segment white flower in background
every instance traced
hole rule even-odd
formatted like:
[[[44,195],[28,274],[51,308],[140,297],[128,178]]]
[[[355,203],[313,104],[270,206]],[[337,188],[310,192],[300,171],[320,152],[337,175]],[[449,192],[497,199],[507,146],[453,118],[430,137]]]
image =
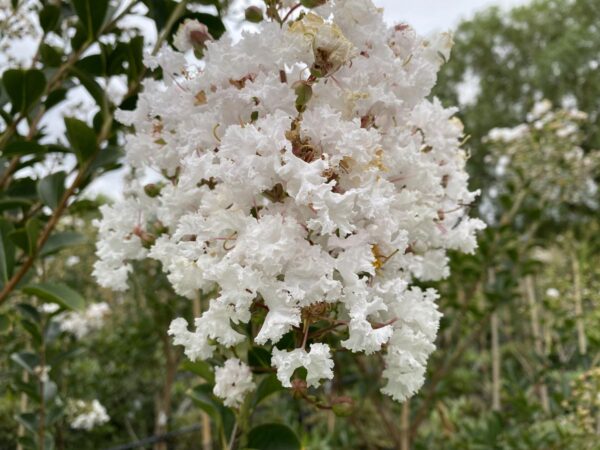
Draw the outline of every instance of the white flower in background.
[[[498,187],[504,189],[510,185],[518,186],[530,194],[535,194],[536,205],[548,204],[544,208],[546,213],[560,217],[563,213],[558,210],[561,205],[574,204],[583,204],[594,209],[598,207],[598,188],[595,175],[600,168],[600,152],[596,150],[582,150],[584,139],[582,128],[588,117],[586,113],[572,109],[553,109],[548,99],[537,103],[527,117],[527,122],[512,128],[497,128],[490,131],[486,138],[491,150],[488,161],[495,165],[499,183]]]
[[[217,293],[191,331],[183,318],[174,320],[168,332],[190,359],[205,359],[248,340],[271,346],[292,330],[305,329],[307,347],[273,351],[272,362],[282,383],[288,387],[295,368],[306,367],[310,386],[333,377],[332,349],[309,332],[308,321],[335,320],[347,325],[342,345],[353,352],[385,352],[387,386],[383,391],[401,401],[420,388],[439,323],[435,291],[416,288],[415,281],[439,280],[449,274],[447,249],[473,253],[476,246],[475,233],[485,226],[480,220],[467,218],[467,207],[478,193],[468,191],[462,124],[436,100],[428,100],[439,67],[449,55],[452,40],[449,34],[423,40],[407,25],[386,27],[380,10],[368,0],[337,0],[290,20],[286,25],[264,22],[235,45],[229,37],[206,43],[204,64],[192,67],[181,54],[164,47],[156,57],[146,59],[148,64],[174,76],[147,80],[135,111],[119,111],[118,119],[136,129],[127,139],[127,160],[137,174],[123,201],[102,209],[95,276],[103,286],[125,290],[132,261],[149,257],[160,261],[176,293],[194,299],[200,290]],[[247,324],[254,314],[265,315],[255,335],[247,336],[231,325]],[[190,49],[185,38],[199,24],[185,22],[175,43],[180,50]],[[144,172],[163,175],[161,180],[143,187]],[[219,370],[220,378],[241,369],[232,363]]]
[[[59,305],[55,303],[42,303],[38,308],[39,311],[44,313],[47,314],[52,314],[56,312],[60,309]]]
[[[532,123],[535,119],[539,119],[541,118],[552,109],[552,104],[548,99],[544,99],[535,103],[531,111],[527,116],[527,120]]]
[[[522,124],[518,126],[513,128],[494,128],[488,132],[488,140],[501,141],[506,143],[515,141],[525,136],[529,132],[529,128],[526,124]]]
[[[39,377],[40,381],[45,383],[49,381],[49,371],[50,373],[52,367],[48,365],[44,366],[36,366],[34,369],[34,373]]]
[[[256,386],[252,379],[252,374],[250,368],[245,364],[236,358],[232,358],[225,361],[224,367],[217,367],[215,370],[215,384],[213,392],[217,397],[221,398],[226,406],[237,408],[241,405],[248,393],[254,390]]]
[[[548,288],[546,291],[546,295],[549,297],[554,299],[559,298],[560,294],[559,290],[555,288]]]
[[[71,417],[70,424],[71,428],[85,430],[89,431],[96,427],[107,423],[110,419],[104,406],[96,399],[90,402],[78,399],[73,401],[72,399],[68,401],[67,408],[67,414]]]
[[[69,312],[62,314],[56,318],[60,322],[60,330],[74,334],[77,338],[81,339],[91,332],[102,328],[106,318],[111,312],[110,306],[104,302],[91,304],[84,312]]]

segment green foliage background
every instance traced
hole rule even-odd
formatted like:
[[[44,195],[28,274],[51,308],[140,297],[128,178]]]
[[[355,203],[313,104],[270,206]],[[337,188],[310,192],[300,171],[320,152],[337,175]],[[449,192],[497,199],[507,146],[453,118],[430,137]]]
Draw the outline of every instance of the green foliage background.
[[[478,214],[490,223],[474,256],[452,255],[450,278],[434,285],[441,293],[442,326],[423,391],[401,406],[379,393],[382,362],[378,358],[337,352],[335,382],[303,399],[281,387],[270,372],[268,358],[257,348],[246,348],[259,386],[245,421],[256,427],[247,438],[252,448],[361,449],[600,449],[600,228],[597,203],[552,202],[531,184],[532,172],[542,181],[576,189],[583,180],[556,170],[565,141],[548,138],[553,130],[541,130],[538,141],[516,143],[533,157],[508,178],[494,170],[508,148],[485,141],[489,129],[523,123],[534,102],[546,97],[558,107],[565,99],[590,115],[578,142],[587,154],[600,147],[599,117],[600,3],[595,0],[539,0],[505,13],[493,7],[458,25],[452,59],[442,70],[435,92],[447,106],[458,103],[465,79],[479,82],[479,94],[459,111],[467,134],[471,134],[469,170],[483,195]],[[117,295],[99,288],[90,275],[94,257],[95,232],[92,223],[105,199],[87,200],[81,193],[95,179],[120,166],[124,128],[112,120],[115,108],[133,109],[143,77],[162,77],[143,68],[142,52],[152,48],[136,30],[121,28],[114,5],[104,0],[43,1],[37,16],[44,33],[33,66],[4,70],[0,87],[1,173],[0,214],[0,448],[99,449],[184,430],[167,441],[149,443],[143,448],[225,449],[234,427],[235,415],[212,396],[213,373],[209,363],[189,363],[165,335],[171,319],[182,315],[190,321],[206,305],[208,295],[191,302],[176,297],[154,262],[136,265],[130,291]],[[164,40],[184,17],[194,16],[205,22],[217,38],[223,31],[222,18],[228,3],[207,0],[184,2],[144,0],[146,14]],[[52,317],[37,310],[42,303],[55,302],[66,312],[100,301],[107,301],[113,309],[103,328],[80,340],[58,331]],[[49,143],[40,119],[78,86],[83,86],[98,105],[93,120],[65,118],[65,137]],[[89,432],[71,430],[65,405],[68,398],[99,399],[111,416],[110,422]],[[118,74],[127,80],[127,93],[119,105],[112,103],[101,86]],[[55,158],[74,161],[74,168],[41,174],[30,168]],[[44,361],[52,366],[49,383],[39,383],[35,368]],[[535,158],[541,144],[555,148],[557,160]],[[52,32],[65,38],[65,49],[44,40]],[[194,13],[197,4],[214,6],[212,15]],[[557,289],[559,297],[548,296],[548,289]],[[115,36],[97,45],[100,36]],[[600,183],[598,170],[590,176]],[[344,339],[343,331],[331,339]]]

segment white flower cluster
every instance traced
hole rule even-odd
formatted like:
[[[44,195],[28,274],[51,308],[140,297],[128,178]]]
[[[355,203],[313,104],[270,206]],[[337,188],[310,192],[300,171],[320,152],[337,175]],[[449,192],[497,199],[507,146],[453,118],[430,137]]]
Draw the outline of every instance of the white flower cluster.
[[[68,404],[67,409],[72,418],[69,425],[74,429],[91,430],[96,427],[107,423],[110,419],[104,406],[96,399],[90,402],[78,399],[79,400],[70,400]]]
[[[79,339],[83,338],[91,332],[102,328],[103,325],[106,318],[111,312],[110,306],[106,302],[93,303],[82,312],[69,312],[61,314],[55,318],[60,324],[61,331],[72,333]]]
[[[162,66],[164,81],[148,80],[134,112],[119,111],[118,119],[136,129],[127,142],[127,160],[137,174],[124,200],[102,209],[95,275],[102,286],[125,290],[131,261],[149,257],[160,261],[177,294],[194,298],[199,291],[216,293],[191,332],[185,319],[176,319],[168,330],[190,359],[208,359],[221,347],[231,347],[251,339],[258,345],[275,344],[290,330],[304,338],[305,345],[289,351],[274,348],[272,362],[283,385],[289,386],[295,368],[306,367],[310,386],[333,377],[332,351],[324,333],[314,332],[309,325],[326,319],[345,324],[343,346],[354,352],[385,352],[385,392],[401,402],[422,385],[427,358],[433,350],[440,317],[436,303],[437,291],[416,287],[413,280],[437,280],[449,275],[447,249],[473,252],[476,246],[475,232],[485,226],[481,221],[466,217],[466,210],[477,194],[468,190],[465,152],[459,148],[463,133],[462,123],[452,117],[455,111],[427,99],[441,64],[449,57],[452,40],[448,33],[427,41],[406,24],[388,28],[370,0],[335,0],[283,24],[262,22],[257,33],[247,34],[236,45],[227,37],[206,44],[204,64],[192,67],[181,53],[166,49],[146,61],[151,68]],[[253,316],[261,325],[249,338],[243,330]],[[144,173],[160,174],[161,179],[152,184],[143,184]]]
[[[213,392],[217,397],[221,398],[226,406],[233,407],[239,407],[248,393],[254,390],[256,386],[252,379],[252,374],[250,368],[245,364],[236,358],[231,358],[226,361],[223,367],[217,367],[215,371],[215,384]]]
[[[583,150],[584,134],[582,130],[588,119],[587,113],[574,109],[554,109],[550,101],[542,100],[534,105],[531,112],[527,114],[527,121],[512,128],[497,128],[490,130],[486,138],[491,151],[487,161],[495,166],[499,181],[506,184],[514,184],[534,195],[538,206],[547,202],[551,205],[558,206],[564,203],[577,204],[585,204],[590,207],[598,208],[596,175],[600,167],[600,150]]]

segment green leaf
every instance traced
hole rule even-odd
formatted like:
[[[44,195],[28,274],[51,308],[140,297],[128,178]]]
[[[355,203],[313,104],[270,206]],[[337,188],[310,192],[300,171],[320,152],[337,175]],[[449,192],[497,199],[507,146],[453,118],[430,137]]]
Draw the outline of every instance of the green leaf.
[[[40,327],[37,323],[26,319],[21,320],[21,326],[27,331],[34,340],[37,345],[41,345],[42,341],[42,335]]]
[[[66,99],[66,97],[68,90],[64,88],[56,89],[49,93],[44,103],[47,111],[52,108],[61,102]]]
[[[40,180],[37,185],[37,191],[42,203],[54,210],[58,205],[65,191],[65,186],[66,172],[60,171],[49,175]]]
[[[265,424],[254,427],[250,432],[248,436],[248,447],[260,450],[300,450],[300,443],[295,433],[288,427],[281,424],[272,423],[270,424]]]
[[[90,167],[90,171],[94,172],[101,171],[109,171],[114,169],[120,167],[121,163],[121,159],[123,155],[123,151],[121,147],[113,145],[107,145],[98,152],[97,156],[94,160]]]
[[[13,225],[4,218],[0,218],[0,281],[5,284],[12,276],[14,268],[15,252],[15,247],[9,236],[14,229]]]
[[[85,161],[94,154],[97,147],[96,140],[96,135],[93,129],[88,126],[85,122],[74,118],[65,118],[65,124],[67,137],[75,152],[80,163]]]
[[[9,317],[5,314],[0,314],[0,334],[4,333],[8,331],[10,327],[10,321]]]
[[[56,5],[52,4],[46,4],[39,14],[39,18],[40,24],[43,30],[47,33],[54,30],[57,26],[60,15],[60,7]]]
[[[285,390],[285,389],[277,378],[275,374],[271,374],[262,380],[255,392],[253,402],[256,407],[259,403],[263,400],[269,396],[277,392]]]
[[[248,353],[248,362],[251,367],[266,368],[271,368],[271,355],[266,349],[259,347],[252,347]]]
[[[79,18],[84,29],[87,33],[88,39],[94,39],[100,30],[104,22],[108,8],[109,0],[72,0],[73,5],[76,13]]]
[[[40,254],[42,256],[48,256],[66,248],[86,243],[86,239],[84,235],[73,231],[67,231],[63,232],[56,232],[51,235],[43,247]]]
[[[42,95],[46,87],[46,80],[42,71],[35,69],[26,70],[18,69],[11,69],[5,71],[2,77],[3,84],[12,104],[12,110],[13,114],[19,112],[25,114],[31,109],[34,104]]]
[[[85,306],[85,302],[83,298],[80,294],[64,284],[44,283],[37,284],[31,284],[22,288],[22,291],[27,294],[36,296],[44,300],[56,303],[70,310],[82,310]]]
[[[3,151],[3,156],[22,156],[32,154],[42,154],[46,152],[47,147],[36,142],[32,141],[26,141],[20,140],[18,141],[14,141],[8,144]]]
[[[182,370],[188,371],[200,376],[210,384],[214,384],[215,379],[214,374],[210,366],[207,362],[203,361],[197,361],[193,362],[189,360],[185,360],[181,366]]]
[[[23,210],[28,208],[32,205],[32,201],[28,199],[24,198],[12,197],[0,199],[0,212],[8,210],[13,210],[21,208]]]
[[[48,409],[46,420],[47,424],[51,425],[57,422],[61,418],[63,417],[64,413],[64,406],[58,402],[54,402]]]
[[[35,377],[31,377],[28,382],[24,382],[21,380],[13,380],[13,384],[15,389],[26,395],[36,403],[40,402],[41,399],[39,391],[38,381]]]
[[[33,306],[29,304],[24,303],[20,303],[16,305],[16,307],[22,317],[39,323],[41,320],[41,316],[38,310]]]
[[[39,357],[35,354],[31,352],[18,352],[11,354],[10,359],[33,375],[35,368],[39,366],[40,361]]]
[[[190,396],[193,402],[205,412],[219,424],[221,423],[221,416],[219,413],[219,405],[212,393],[213,386],[210,384],[203,384],[196,387],[190,392]]]
[[[92,76],[84,70],[77,67],[72,67],[70,71],[81,83],[92,97],[103,112],[107,112],[108,106],[108,100],[106,96],[106,92],[96,81],[93,76]]]
[[[39,221],[35,218],[31,218],[26,222],[25,227],[12,231],[9,236],[13,243],[22,249],[29,255],[33,255],[37,246],[37,241],[41,225]]]
[[[104,55],[96,53],[87,56],[79,60],[75,65],[76,68],[91,76],[97,76],[99,77],[105,75],[106,69],[106,63]]]
[[[40,56],[42,61],[46,67],[60,67],[62,60],[62,54],[59,48],[52,46],[48,44],[42,44],[40,47]]]
[[[15,419],[28,430],[35,435],[38,431],[38,418],[37,414],[31,413],[25,413],[15,416]]]

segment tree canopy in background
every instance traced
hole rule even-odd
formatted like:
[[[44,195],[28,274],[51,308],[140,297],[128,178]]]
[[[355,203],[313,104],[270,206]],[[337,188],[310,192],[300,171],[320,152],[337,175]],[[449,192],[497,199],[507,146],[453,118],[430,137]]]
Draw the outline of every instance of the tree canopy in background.
[[[449,61],[441,72],[434,92],[446,105],[460,105],[459,115],[466,125],[466,130],[471,136],[472,156],[471,167],[475,182],[480,185],[487,170],[484,158],[487,152],[482,139],[492,128],[514,126],[526,120],[527,114],[538,100],[548,99],[555,105],[573,106],[589,114],[590,119],[586,127],[585,147],[600,148],[600,85],[597,74],[600,67],[600,3],[595,0],[535,0],[508,11],[495,7],[478,12],[472,19],[461,22],[454,33],[455,44]]]

